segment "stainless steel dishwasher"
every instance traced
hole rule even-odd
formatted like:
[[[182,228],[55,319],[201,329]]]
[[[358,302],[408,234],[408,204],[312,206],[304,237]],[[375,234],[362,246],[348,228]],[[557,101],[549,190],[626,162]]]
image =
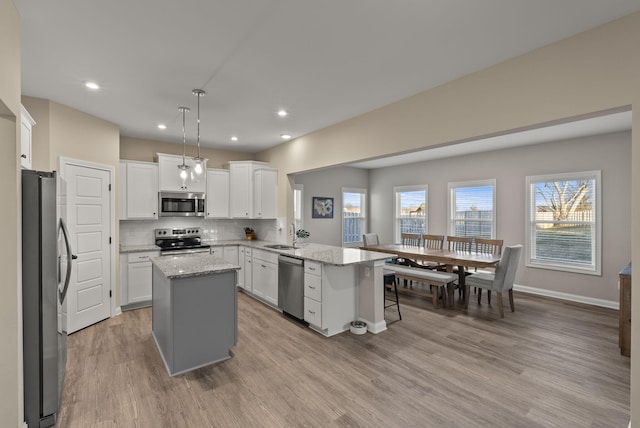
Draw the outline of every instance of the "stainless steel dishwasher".
[[[278,260],[278,307],[284,312],[302,321],[304,312],[304,267],[303,260],[290,257],[283,255],[279,255]]]

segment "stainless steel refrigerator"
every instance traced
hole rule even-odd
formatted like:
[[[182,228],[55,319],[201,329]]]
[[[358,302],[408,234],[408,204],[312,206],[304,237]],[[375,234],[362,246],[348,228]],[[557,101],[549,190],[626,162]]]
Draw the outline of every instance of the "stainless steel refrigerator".
[[[60,409],[66,362],[66,328],[64,324],[66,312],[66,291],[71,273],[72,254],[65,223],[63,219],[64,209],[57,197],[58,178],[56,173],[22,170],[22,270],[24,401],[25,420],[29,428],[54,426]]]

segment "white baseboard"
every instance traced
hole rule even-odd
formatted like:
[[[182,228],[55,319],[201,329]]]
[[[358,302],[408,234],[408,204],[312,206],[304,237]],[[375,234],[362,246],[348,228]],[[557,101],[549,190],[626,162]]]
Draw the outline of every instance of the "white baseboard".
[[[514,285],[514,290],[521,292],[549,297],[580,303],[619,310],[619,302],[593,298],[572,294],[537,288],[515,284]]]
[[[387,329],[386,325],[386,321],[383,320],[377,323],[371,322],[367,320],[360,318],[359,319],[359,320],[365,322],[367,325],[367,331],[373,334],[377,334]]]
[[[122,314],[122,311],[120,306],[117,306],[115,309],[114,314],[111,316],[114,317],[118,316]]]

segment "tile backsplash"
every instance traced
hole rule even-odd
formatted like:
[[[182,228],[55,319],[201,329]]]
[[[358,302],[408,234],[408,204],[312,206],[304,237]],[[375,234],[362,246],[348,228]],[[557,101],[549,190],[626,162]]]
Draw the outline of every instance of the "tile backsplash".
[[[202,238],[210,240],[238,240],[245,239],[244,227],[251,227],[256,231],[257,239],[281,243],[287,242],[287,228],[279,226],[286,223],[281,219],[275,220],[267,220],[219,219],[209,219],[172,217],[155,220],[120,220],[120,245],[124,246],[137,245],[146,245],[154,243],[154,230],[158,228],[170,228],[201,227],[203,232]]]

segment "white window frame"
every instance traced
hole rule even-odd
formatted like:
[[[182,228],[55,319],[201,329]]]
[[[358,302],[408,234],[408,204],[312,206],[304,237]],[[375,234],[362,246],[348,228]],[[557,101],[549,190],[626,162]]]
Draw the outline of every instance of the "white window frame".
[[[291,187],[293,187],[293,222],[294,228],[293,235],[298,229],[303,229],[304,217],[304,186],[301,184],[295,184]],[[296,198],[296,193],[300,197]]]
[[[601,183],[601,170],[589,171],[531,176],[526,176],[526,228],[525,232],[526,248],[526,266],[528,267],[562,271],[592,275],[602,276],[602,225],[601,206],[602,202]],[[539,221],[535,220],[535,183],[544,182],[576,180],[577,179],[595,179],[593,202],[595,221],[585,223],[593,224],[592,238],[595,242],[592,251],[593,264],[589,265],[559,261],[543,260],[535,258],[535,224]],[[545,220],[540,222],[549,222]]]
[[[343,247],[357,247],[363,245],[363,241],[362,234],[367,233],[367,189],[361,188],[349,188],[343,187],[341,194],[341,208],[340,212],[341,216],[341,239]],[[344,242],[345,233],[344,226],[344,193],[357,193],[361,194],[361,201],[362,215],[357,218],[362,218],[362,229],[358,241],[350,242]]]
[[[492,204],[491,239],[496,239],[497,233],[496,227],[497,223],[496,196],[497,194],[496,179],[486,179],[482,180],[476,180],[460,182],[448,182],[448,194],[447,215],[448,221],[447,228],[449,236],[456,236],[455,225],[456,221],[455,218],[455,198],[454,196],[456,189],[470,187],[493,186],[492,199]]]
[[[400,224],[401,220],[400,211],[400,205],[399,194],[404,192],[421,191],[425,191],[425,205],[424,220],[425,228],[423,234],[429,233],[428,222],[429,218],[428,214],[429,206],[428,200],[429,196],[427,184],[419,185],[399,186],[393,187],[394,197],[394,242],[399,243],[401,242],[401,235]]]

